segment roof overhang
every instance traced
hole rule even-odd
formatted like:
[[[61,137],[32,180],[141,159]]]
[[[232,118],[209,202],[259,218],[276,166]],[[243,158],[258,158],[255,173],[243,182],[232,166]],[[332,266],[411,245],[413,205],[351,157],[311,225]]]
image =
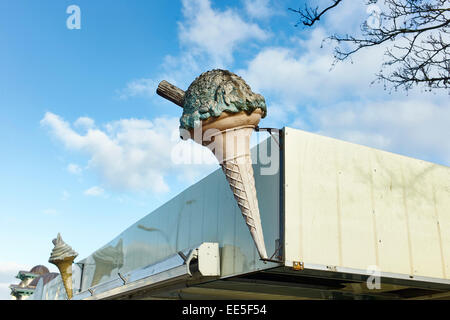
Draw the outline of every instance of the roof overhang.
[[[150,290],[154,291],[162,288],[173,287],[184,287],[189,283],[198,283],[217,278],[220,276],[220,266],[219,243],[203,243],[198,246],[181,251],[177,254],[173,255],[162,261],[124,274],[119,273],[117,278],[90,288],[78,294],[74,295],[73,300],[118,299]]]

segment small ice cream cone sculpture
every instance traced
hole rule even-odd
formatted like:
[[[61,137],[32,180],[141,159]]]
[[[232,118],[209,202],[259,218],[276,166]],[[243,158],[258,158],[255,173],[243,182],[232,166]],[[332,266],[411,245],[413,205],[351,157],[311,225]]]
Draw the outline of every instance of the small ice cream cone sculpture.
[[[243,79],[229,71],[216,69],[202,74],[191,84],[186,92],[164,81],[160,83],[157,93],[167,99],[182,107],[184,111],[180,121],[180,131],[183,139],[190,139],[209,148],[214,154],[220,164],[251,234],[261,259],[267,258],[256,190],[250,151],[250,141],[251,135],[261,118],[266,116],[266,107],[264,98],[260,95],[253,93]]]
[[[52,240],[55,247],[53,249],[50,257],[49,262],[56,265],[59,269],[62,280],[64,286],[69,300],[73,297],[72,280],[72,264],[74,260],[78,255],[74,250],[63,241],[60,234],[58,232],[57,238]]]

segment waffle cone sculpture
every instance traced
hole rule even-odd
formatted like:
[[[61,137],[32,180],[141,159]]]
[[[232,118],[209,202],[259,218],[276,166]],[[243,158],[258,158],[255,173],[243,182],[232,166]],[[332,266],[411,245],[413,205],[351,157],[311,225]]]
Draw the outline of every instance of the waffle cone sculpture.
[[[185,93],[181,90],[163,81],[158,88],[157,93],[171,101],[183,107],[184,111],[180,121],[181,136],[185,139],[191,138],[195,141],[209,148],[214,154],[220,164],[251,234],[261,259],[267,258],[260,215],[250,152],[250,141],[251,135],[261,118],[266,116],[266,107],[264,98],[260,95],[253,93],[248,85],[238,76],[228,71],[215,69],[202,74],[193,82]]]
[[[62,280],[64,286],[69,300],[73,297],[72,278],[72,264],[74,260],[78,255],[74,250],[63,241],[61,236],[58,232],[57,238],[52,241],[55,247],[54,247],[50,257],[49,262],[56,265],[58,267]]]

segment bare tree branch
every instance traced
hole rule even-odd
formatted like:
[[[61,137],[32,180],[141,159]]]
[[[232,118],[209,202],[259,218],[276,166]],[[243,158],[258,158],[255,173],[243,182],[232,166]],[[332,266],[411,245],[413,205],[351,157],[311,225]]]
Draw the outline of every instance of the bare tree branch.
[[[318,7],[317,7],[313,9],[306,6],[304,10],[299,9],[297,10],[290,8],[287,9],[289,10],[298,13],[301,17],[301,21],[295,25],[296,27],[301,22],[302,23],[306,26],[312,26],[315,22],[320,20],[320,17],[324,14],[329,10],[337,6],[342,0],[333,0],[334,4],[331,5],[323,10],[319,13],[318,12]]]
[[[334,34],[327,38],[337,43],[334,53],[335,63],[347,59],[362,49],[382,45],[386,46],[385,54],[388,59],[383,65],[377,79],[386,83],[390,83],[395,89],[402,87],[407,90],[414,85],[424,85],[429,89],[450,89],[450,0],[383,0],[383,10],[377,6],[378,0],[366,0],[364,4],[375,6],[379,12],[373,12],[371,17],[379,23],[368,23],[368,19],[361,24],[361,35],[348,34],[344,36]],[[290,10],[300,15],[300,20],[305,26],[310,27],[319,20],[324,14],[338,5],[341,1],[331,0],[330,6],[320,11],[317,7],[313,9],[306,5],[304,10]]]

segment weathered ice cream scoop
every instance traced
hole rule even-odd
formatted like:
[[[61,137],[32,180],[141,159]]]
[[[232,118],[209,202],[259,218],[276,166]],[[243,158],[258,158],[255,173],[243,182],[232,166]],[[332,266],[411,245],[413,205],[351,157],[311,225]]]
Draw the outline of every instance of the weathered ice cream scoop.
[[[236,115],[242,112],[249,117],[254,112],[261,117],[265,117],[266,113],[266,108],[265,99],[260,95],[252,92],[251,89],[242,78],[226,70],[215,69],[202,74],[192,82],[185,94],[183,102],[183,114],[180,120],[180,127],[189,130],[200,126],[204,127],[214,122],[216,124],[212,127],[218,128],[218,120],[232,116],[233,121],[238,121]],[[241,123],[231,123],[231,121],[226,121],[232,126]],[[206,130],[210,127],[206,127]]]

